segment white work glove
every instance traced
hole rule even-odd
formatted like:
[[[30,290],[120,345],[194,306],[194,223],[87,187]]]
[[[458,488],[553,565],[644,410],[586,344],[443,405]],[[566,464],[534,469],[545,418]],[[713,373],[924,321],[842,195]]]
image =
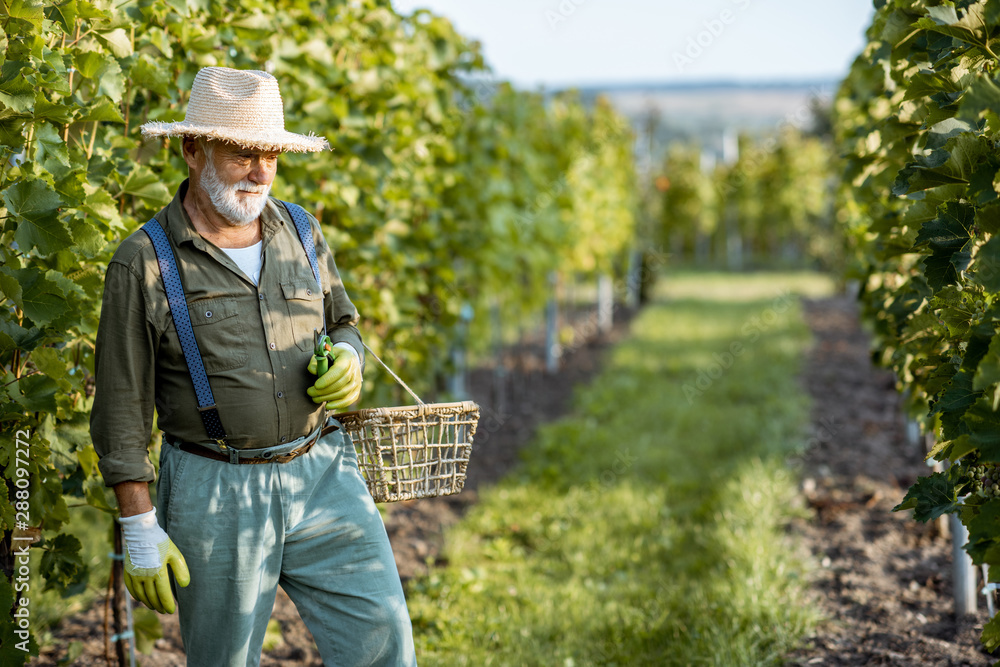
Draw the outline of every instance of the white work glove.
[[[118,519],[122,529],[124,545],[124,580],[129,591],[136,599],[160,613],[173,613],[176,608],[174,598],[170,588],[167,567],[171,567],[178,585],[184,587],[190,583],[190,575],[183,556],[156,520],[156,510],[154,508],[146,513]]]

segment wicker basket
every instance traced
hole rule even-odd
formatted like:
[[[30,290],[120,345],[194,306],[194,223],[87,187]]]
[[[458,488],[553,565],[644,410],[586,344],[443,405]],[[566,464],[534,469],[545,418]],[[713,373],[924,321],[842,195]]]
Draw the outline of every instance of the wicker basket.
[[[336,415],[353,441],[358,454],[359,467],[371,494],[376,502],[390,502],[456,494],[462,490],[479,416],[479,406],[472,401],[423,405],[367,409]]]
[[[461,491],[465,483],[466,471],[480,414],[479,406],[471,401],[448,403],[425,404],[368,346],[363,346],[416,401],[418,405],[367,409],[334,415],[350,436],[357,451],[360,471],[375,502],[391,502],[455,494]]]

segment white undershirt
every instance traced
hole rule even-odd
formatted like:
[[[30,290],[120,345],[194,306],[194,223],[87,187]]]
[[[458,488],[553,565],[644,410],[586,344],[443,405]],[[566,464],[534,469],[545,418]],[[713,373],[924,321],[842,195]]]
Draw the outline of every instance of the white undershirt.
[[[263,245],[261,240],[251,246],[243,248],[220,248],[235,262],[242,272],[252,280],[255,286],[258,285],[263,261],[261,250]],[[337,342],[334,347],[340,347],[351,351],[360,364],[360,355],[353,346],[345,342]]]
[[[259,284],[259,281],[263,260],[261,251],[262,247],[262,240],[250,246],[243,248],[221,248],[237,265],[243,273],[251,279],[255,286]]]

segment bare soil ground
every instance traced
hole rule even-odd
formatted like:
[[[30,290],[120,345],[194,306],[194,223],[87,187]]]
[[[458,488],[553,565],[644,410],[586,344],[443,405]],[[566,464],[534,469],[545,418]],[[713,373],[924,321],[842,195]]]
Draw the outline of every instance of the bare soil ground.
[[[890,512],[916,477],[928,473],[921,446],[906,443],[904,423],[891,373],[871,367],[868,338],[861,330],[852,299],[834,298],[806,302],[806,313],[816,341],[803,371],[803,384],[816,401],[813,414],[814,437],[801,460],[803,498],[816,514],[812,520],[797,522],[789,528],[822,565],[813,584],[817,604],[829,620],[786,660],[790,666],[977,666],[995,662],[980,649],[978,638],[986,612],[956,619],[953,611],[950,541],[935,524],[917,524],[905,513]],[[630,313],[617,311],[618,323],[610,337],[590,339],[567,351],[560,373],[544,373],[540,340],[529,341],[506,360],[502,378],[489,368],[470,372],[470,393],[483,409],[465,491],[455,496],[392,504],[385,521],[402,579],[410,579],[441,563],[442,534],[476,498],[476,488],[502,477],[517,461],[517,452],[538,426],[567,412],[574,384],[590,380],[599,368],[602,351],[625,335]],[[71,664],[85,666],[115,664],[105,660],[104,606],[99,604],[84,614],[66,619],[55,631],[57,639],[32,665],[56,665],[71,641],[83,642],[83,654]],[[280,591],[272,616],[281,625],[282,643],[263,654],[262,666],[322,665],[310,635],[287,596]],[[175,617],[162,616],[164,634],[150,656],[140,656],[145,667],[181,667],[185,662]],[[576,331],[587,332],[587,320],[577,320]]]
[[[860,666],[864,665],[925,666],[988,666],[996,660],[983,653],[978,640],[987,612],[955,618],[952,594],[952,543],[936,523],[921,524],[911,520],[909,512],[892,513],[916,477],[929,474],[922,445],[907,442],[899,398],[892,373],[871,366],[868,336],[861,331],[854,300],[842,297],[805,302],[807,319],[816,339],[804,370],[803,383],[813,398],[813,438],[802,460],[803,496],[816,513],[814,519],[790,527],[804,541],[822,567],[814,584],[818,605],[830,620],[787,660],[790,665]]]

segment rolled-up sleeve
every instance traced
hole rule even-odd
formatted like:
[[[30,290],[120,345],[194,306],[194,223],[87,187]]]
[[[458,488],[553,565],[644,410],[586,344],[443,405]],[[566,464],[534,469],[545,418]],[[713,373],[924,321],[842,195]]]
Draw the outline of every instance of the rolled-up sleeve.
[[[95,449],[100,458],[99,467],[106,485],[111,486],[127,481],[153,482],[155,475],[148,453],[154,409],[155,373],[155,334],[147,316],[147,304],[141,280],[128,265],[114,260],[108,266],[95,351],[95,395],[90,421],[91,435]]]

